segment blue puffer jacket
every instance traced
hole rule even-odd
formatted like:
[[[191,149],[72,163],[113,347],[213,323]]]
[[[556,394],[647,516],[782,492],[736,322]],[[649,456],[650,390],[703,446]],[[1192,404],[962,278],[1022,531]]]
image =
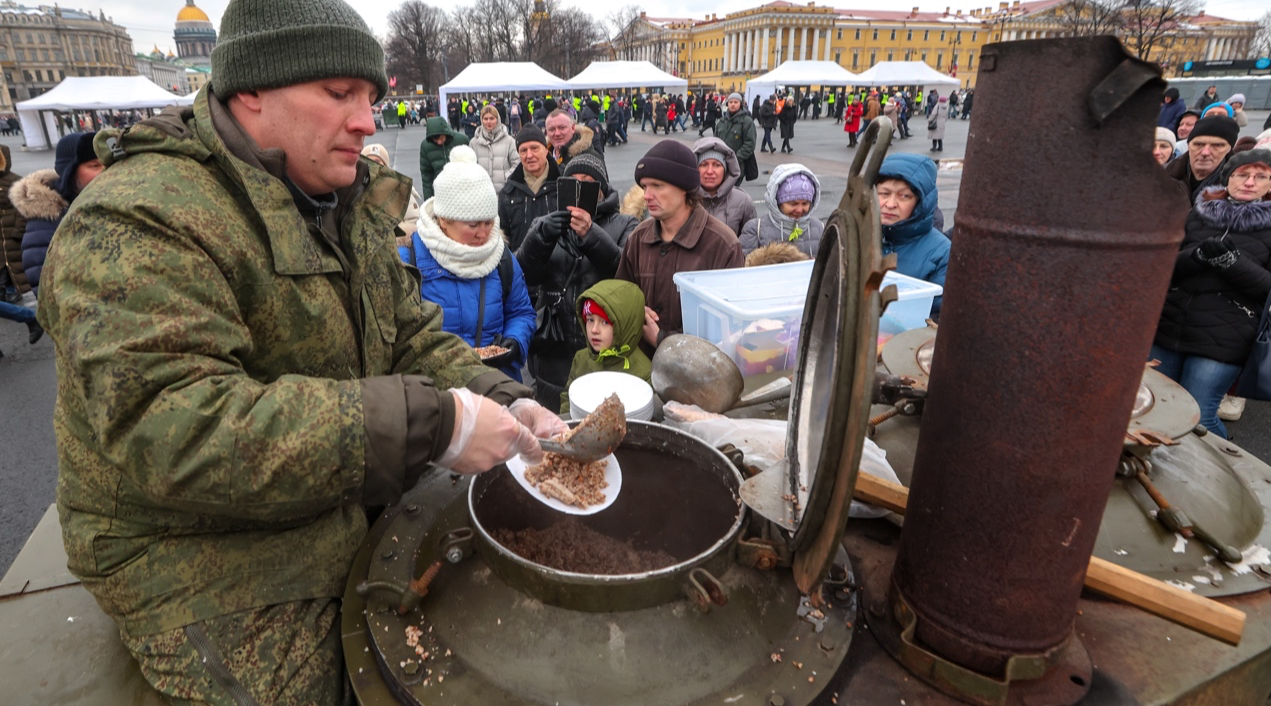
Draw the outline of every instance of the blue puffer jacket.
[[[12,186],[10,192],[11,203],[26,220],[25,230],[21,240],[22,264],[29,284],[37,294],[43,265],[54,234],[69,204],[55,189],[57,177],[53,169],[45,169],[33,173],[21,179]]]
[[[939,202],[936,185],[937,171],[935,163],[927,157],[913,154],[895,154],[887,157],[882,163],[879,174],[879,182],[887,178],[904,180],[918,196],[918,202],[911,217],[893,225],[882,227],[883,254],[895,252],[898,258],[897,272],[943,286],[949,261],[950,240],[934,226],[934,216]],[[943,297],[937,297],[933,303],[932,317],[938,317]]]
[[[455,334],[474,347],[493,345],[499,336],[516,339],[521,352],[517,359],[498,369],[515,380],[520,381],[536,319],[521,268],[509,251],[504,250],[505,257],[510,259],[513,275],[511,287],[505,301],[498,266],[485,277],[485,310],[480,343],[475,341],[481,279],[462,279],[439,264],[417,233],[412,236],[412,247],[398,247],[399,253],[405,263],[414,265],[420,272],[422,279],[421,294],[424,299],[435,303],[443,309],[443,331]],[[493,237],[503,237],[496,231]]]

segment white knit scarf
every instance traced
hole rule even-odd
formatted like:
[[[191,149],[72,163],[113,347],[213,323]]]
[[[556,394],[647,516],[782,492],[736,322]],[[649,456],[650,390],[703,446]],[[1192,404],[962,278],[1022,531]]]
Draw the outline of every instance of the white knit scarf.
[[[420,210],[418,225],[418,233],[431,254],[443,268],[462,279],[477,279],[485,277],[497,267],[505,247],[503,235],[498,225],[497,220],[486,243],[477,247],[462,244],[446,236],[435,219],[433,213],[433,199],[429,199]]]

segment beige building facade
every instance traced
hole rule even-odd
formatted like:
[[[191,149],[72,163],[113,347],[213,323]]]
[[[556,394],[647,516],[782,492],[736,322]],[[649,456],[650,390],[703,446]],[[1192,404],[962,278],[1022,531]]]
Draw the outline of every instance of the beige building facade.
[[[125,28],[114,23],[101,12],[97,15],[56,6],[26,6],[7,0],[0,3],[0,64],[10,104],[36,97],[51,89],[67,76],[125,76],[138,74],[132,40]]]
[[[634,21],[619,58],[644,59],[688,81],[690,90],[711,89],[724,91],[743,90],[747,81],[791,60],[830,60],[857,74],[882,61],[922,61],[934,69],[959,79],[964,87],[973,87],[981,49],[988,42],[1061,37],[1073,31],[1072,22],[1063,20],[1069,0],[1050,0],[998,2],[998,6],[939,12],[904,11],[838,9],[813,2],[795,3],[780,0],[722,16],[713,14],[700,18],[659,18],[643,14]],[[1258,25],[1201,14],[1169,28],[1148,55],[1150,59],[1160,62],[1168,75],[1180,75],[1184,62],[1244,58],[1249,53]],[[1133,39],[1122,37],[1133,52]]]

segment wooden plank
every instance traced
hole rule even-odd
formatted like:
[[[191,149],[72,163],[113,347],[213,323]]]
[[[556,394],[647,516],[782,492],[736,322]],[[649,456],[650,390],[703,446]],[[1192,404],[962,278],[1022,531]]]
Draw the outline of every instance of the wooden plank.
[[[1239,645],[1246,618],[1243,612],[1214,600],[1198,595],[1096,557],[1091,558],[1084,586],[1097,593],[1123,602],[1174,623],[1231,645]],[[908,492],[907,488],[861,472],[857,477],[854,495],[855,499],[874,504],[902,515],[906,509]]]

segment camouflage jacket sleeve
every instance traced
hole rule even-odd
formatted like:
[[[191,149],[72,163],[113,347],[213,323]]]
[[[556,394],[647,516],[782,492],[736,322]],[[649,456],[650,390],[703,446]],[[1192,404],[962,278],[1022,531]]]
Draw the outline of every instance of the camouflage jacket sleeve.
[[[465,387],[505,405],[518,398],[532,396],[532,390],[482,363],[471,347],[458,337],[441,331],[443,312],[436,304],[421,300],[418,279],[404,266],[397,268],[395,326],[398,334],[393,357],[393,374],[363,379],[362,386],[367,441],[366,454],[366,479],[362,502],[370,506],[392,503],[415,484],[427,468],[427,464],[444,453],[452,437],[455,417],[453,400],[447,389]]]
[[[63,460],[98,475],[114,473],[123,476],[123,486],[157,507],[264,523],[283,523],[315,514],[357,497],[363,482],[365,443],[360,385],[356,379],[335,379],[297,374],[249,374],[243,362],[260,356],[235,297],[235,287],[200,244],[187,235],[167,227],[145,209],[124,210],[90,198],[91,204],[76,204],[61,226],[49,262],[50,280],[39,316],[56,341],[63,412],[57,422]]]

